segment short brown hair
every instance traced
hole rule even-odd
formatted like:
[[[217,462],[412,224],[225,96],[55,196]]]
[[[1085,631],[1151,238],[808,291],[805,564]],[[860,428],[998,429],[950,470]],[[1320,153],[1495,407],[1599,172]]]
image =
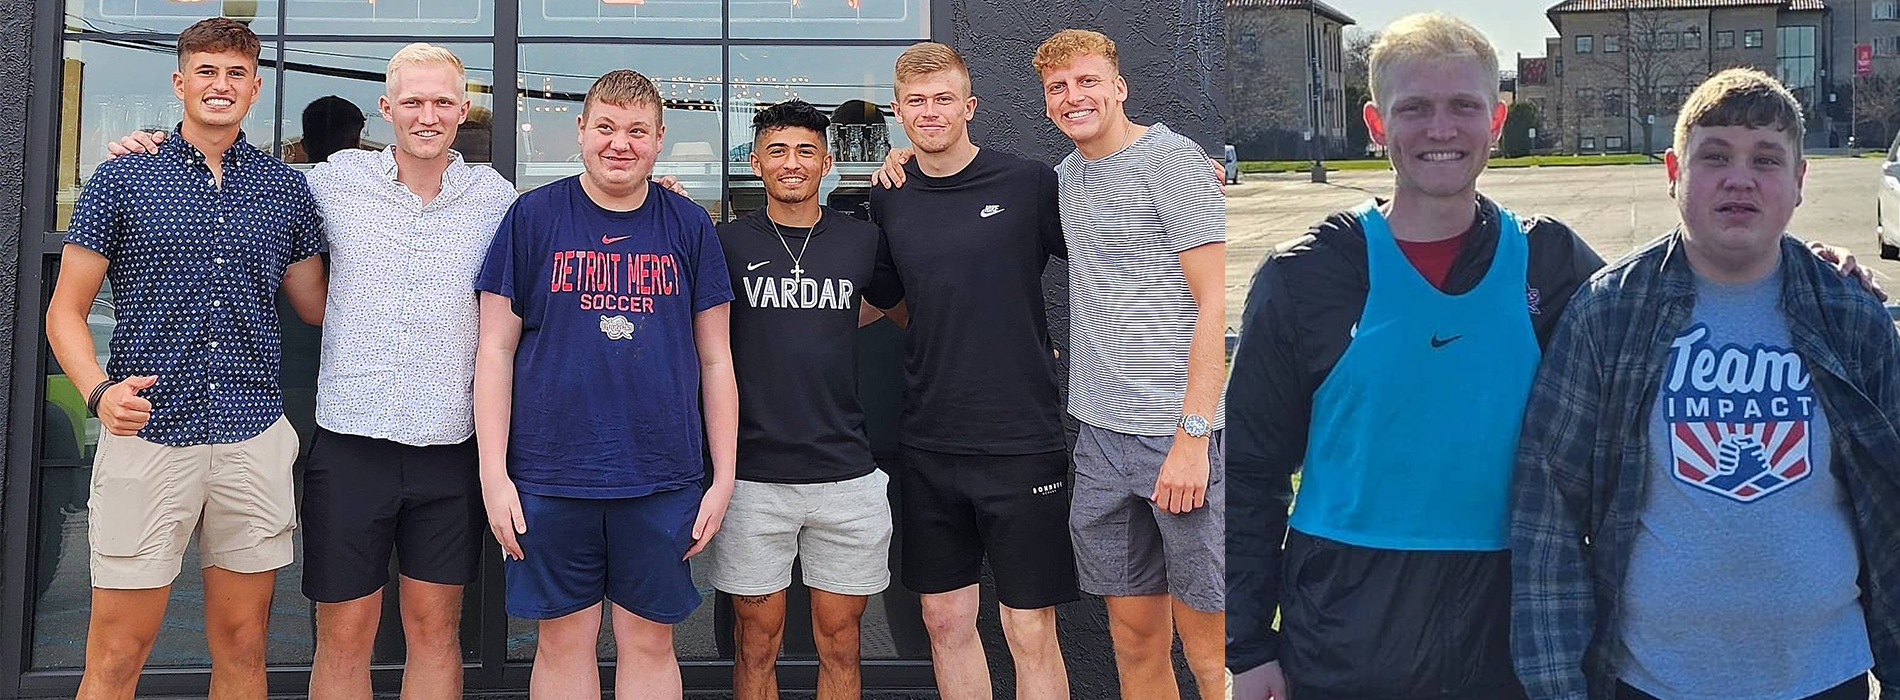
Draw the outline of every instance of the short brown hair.
[[[1032,64],[1039,75],[1044,75],[1050,70],[1066,65],[1079,57],[1092,55],[1104,57],[1114,71],[1119,72],[1119,64],[1116,46],[1112,40],[1100,32],[1078,29],[1065,29],[1048,38],[1036,51]]]
[[[180,72],[187,69],[186,62],[189,56],[196,53],[214,53],[237,52],[250,58],[254,66],[258,60],[261,44],[256,34],[244,24],[225,17],[215,17],[202,20],[192,25],[179,34],[176,48]]]
[[[663,122],[663,103],[657,88],[652,81],[640,73],[627,69],[617,69],[606,74],[596,80],[585,95],[582,115],[584,120],[594,104],[603,103],[623,107],[640,105],[651,106],[656,110],[656,125]]]
[[[1778,80],[1762,71],[1752,68],[1729,68],[1717,73],[1699,85],[1682,104],[1674,130],[1673,146],[1680,156],[1686,151],[1692,127],[1737,126],[1774,129],[1791,135],[1796,157],[1800,155],[1805,129],[1804,115],[1800,103]]]
[[[934,42],[920,42],[908,48],[896,59],[894,89],[899,88],[907,81],[923,76],[951,70],[961,76],[966,97],[971,91],[971,81],[967,65],[959,53],[948,45]]]

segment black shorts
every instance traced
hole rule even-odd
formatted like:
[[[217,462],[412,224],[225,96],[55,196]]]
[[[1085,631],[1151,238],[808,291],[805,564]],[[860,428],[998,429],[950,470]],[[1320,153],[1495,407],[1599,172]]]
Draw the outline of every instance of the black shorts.
[[[944,593],[977,583],[986,553],[994,577],[999,603],[1018,609],[1037,609],[1079,599],[1073,550],[1068,527],[1070,493],[1067,451],[1005,456],[945,454],[903,446],[900,474],[900,526],[903,530],[902,582],[916,593]]]
[[[433,584],[466,585],[476,579],[486,517],[482,502],[476,446],[472,437],[459,444],[417,447],[385,440],[333,432],[317,427],[306,466],[301,510],[305,553],[303,591],[306,597],[317,602],[346,602],[374,593],[387,583],[392,549],[398,554],[401,575]]]

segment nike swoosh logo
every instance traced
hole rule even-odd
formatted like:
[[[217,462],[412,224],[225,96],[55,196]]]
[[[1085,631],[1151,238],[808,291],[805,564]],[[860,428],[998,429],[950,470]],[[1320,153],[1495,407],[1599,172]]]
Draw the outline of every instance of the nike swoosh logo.
[[[1435,333],[1429,342],[1433,348],[1440,348],[1461,338],[1463,334],[1455,335],[1441,339]]]
[[[982,210],[979,214],[981,218],[988,218],[992,216],[1004,212],[1005,208],[995,205],[990,205]]]
[[[625,235],[617,237],[610,237],[603,235],[601,241],[605,244],[610,245],[614,243],[632,237],[629,235]]]
[[[771,261],[763,261],[752,263],[747,265],[747,270],[752,271],[771,263]]]

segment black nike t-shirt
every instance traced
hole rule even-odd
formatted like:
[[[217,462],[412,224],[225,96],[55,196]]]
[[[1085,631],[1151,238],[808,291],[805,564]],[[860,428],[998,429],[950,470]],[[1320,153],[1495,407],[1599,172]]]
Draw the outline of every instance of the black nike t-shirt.
[[[857,395],[855,343],[860,297],[886,309],[901,299],[904,292],[890,272],[879,278],[876,267],[882,237],[877,225],[825,208],[817,225],[810,228],[776,227],[762,208],[747,217],[717,226],[735,297],[730,322],[731,344],[740,398],[737,479],[776,483],[818,483],[848,480],[870,473],[875,467]]]
[[[1053,354],[1047,327],[1041,278],[1049,256],[1066,257],[1059,217],[1056,172],[1048,165],[984,148],[961,172],[942,178],[924,175],[914,161],[906,165],[907,183],[900,189],[871,188],[871,216],[883,227],[888,245],[879,265],[896,269],[910,316],[906,342],[907,390],[900,442],[910,447],[952,454],[1017,455],[1065,449]]]

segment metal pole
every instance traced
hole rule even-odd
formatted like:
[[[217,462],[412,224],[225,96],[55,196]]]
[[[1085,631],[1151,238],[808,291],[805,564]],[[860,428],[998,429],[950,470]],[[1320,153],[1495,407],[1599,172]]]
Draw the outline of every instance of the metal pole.
[[[1309,93],[1309,117],[1310,131],[1309,148],[1313,162],[1311,168],[1311,181],[1315,183],[1327,183],[1326,171],[1322,161],[1322,134],[1320,126],[1320,108],[1324,86],[1320,69],[1319,36],[1316,27],[1316,0],[1308,0],[1309,20],[1307,37],[1309,48],[1309,63],[1311,78]]]

